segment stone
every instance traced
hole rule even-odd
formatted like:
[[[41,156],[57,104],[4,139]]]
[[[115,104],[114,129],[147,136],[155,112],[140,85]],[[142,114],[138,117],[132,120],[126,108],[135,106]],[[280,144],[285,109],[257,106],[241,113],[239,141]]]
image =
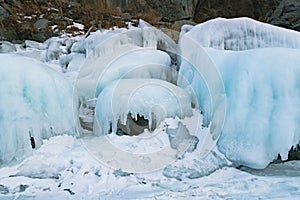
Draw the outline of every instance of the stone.
[[[123,20],[128,21],[129,21],[133,18],[132,17],[129,13],[123,13],[121,16]]]
[[[274,12],[267,22],[272,24],[275,25],[300,31],[300,1],[298,0],[282,0],[280,4],[279,4]]]
[[[0,19],[3,19],[1,20],[6,19],[10,16],[10,15],[8,11],[1,6],[0,7]]]
[[[196,5],[195,10],[194,21],[198,22],[203,22],[213,18],[220,17],[228,18],[239,17],[249,17],[255,19],[261,19],[265,17],[268,12],[278,5],[278,0],[203,0],[199,0]]]
[[[34,27],[38,29],[45,29],[50,21],[46,19],[40,19],[38,20],[34,23]]]
[[[195,136],[190,135],[190,134],[187,128],[181,123],[183,122],[179,122],[178,125],[179,126],[175,129],[173,129],[167,128],[166,131],[168,135],[171,147],[172,148],[177,150],[177,154],[180,155],[184,154],[186,151],[189,152],[193,152],[196,148],[199,141],[197,137]]]

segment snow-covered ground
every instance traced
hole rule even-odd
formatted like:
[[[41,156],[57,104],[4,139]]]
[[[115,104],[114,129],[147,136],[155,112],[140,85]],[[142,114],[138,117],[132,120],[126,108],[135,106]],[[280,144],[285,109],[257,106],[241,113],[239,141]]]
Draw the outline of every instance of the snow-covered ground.
[[[233,20],[217,19],[195,26],[183,26],[179,45],[161,32],[142,20],[138,28],[131,26],[127,29],[102,30],[85,36],[51,38],[43,43],[27,41],[22,45],[15,45],[5,42],[1,43],[0,88],[0,140],[0,199],[250,199],[298,199],[300,195],[300,160],[268,165],[280,152],[285,159],[290,146],[300,141],[300,102],[299,33],[242,18]],[[122,125],[131,130],[143,129],[141,134],[125,134],[119,129]],[[135,122],[142,115],[149,124],[141,125]],[[155,124],[155,130],[144,130],[147,126],[151,129],[151,123]],[[78,127],[78,114],[82,127]],[[18,86],[13,89],[8,84]]]
[[[228,166],[222,168],[217,170],[208,176],[195,179],[186,178],[184,179],[168,178],[162,174],[162,170],[146,174],[132,174],[109,168],[94,159],[82,145],[82,141],[70,136],[57,136],[45,141],[41,148],[37,150],[29,157],[19,164],[8,167],[0,168],[0,199],[250,199],[248,198],[257,199],[298,199],[300,194],[300,161],[295,161],[279,164],[273,164],[264,170],[251,170],[243,169],[244,171]]]

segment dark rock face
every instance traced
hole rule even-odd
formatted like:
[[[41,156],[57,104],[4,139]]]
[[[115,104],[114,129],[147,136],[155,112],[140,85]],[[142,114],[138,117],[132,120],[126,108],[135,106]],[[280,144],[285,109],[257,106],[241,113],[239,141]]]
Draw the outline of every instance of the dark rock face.
[[[159,28],[164,29],[176,40],[182,24],[186,22],[187,24],[200,23],[218,17],[232,18],[235,17],[248,17],[279,26],[299,31],[300,29],[300,0],[166,0],[162,1],[152,0],[63,0],[59,1],[33,0],[24,1],[8,0],[0,0],[0,39],[3,39],[17,42],[27,39],[42,41],[50,37],[59,35],[62,31],[71,34],[79,34],[76,28],[67,28],[75,22],[85,25],[85,32],[93,25],[95,30],[100,28],[109,28],[115,26],[122,27],[126,26],[126,22],[131,21],[135,26],[140,18]]]
[[[123,11],[132,11],[141,12],[139,11],[147,12],[151,10],[159,16],[157,17],[166,18],[169,20],[172,20],[181,19],[185,17],[192,17],[194,12],[194,10],[197,0],[166,0],[162,1],[152,0],[107,0],[107,5],[110,7],[118,7]]]
[[[274,12],[267,20],[267,22],[275,25],[300,31],[300,1],[298,0],[283,0],[278,6]]]
[[[291,148],[288,155],[288,159],[289,161],[294,160],[300,160],[300,144],[298,144],[294,147],[293,145]]]
[[[220,17],[229,18],[238,17],[242,17],[242,16],[260,20],[264,21],[264,19],[268,12],[273,12],[273,11],[279,3],[279,0],[199,0],[196,5],[194,19],[197,22],[202,22],[212,18]]]

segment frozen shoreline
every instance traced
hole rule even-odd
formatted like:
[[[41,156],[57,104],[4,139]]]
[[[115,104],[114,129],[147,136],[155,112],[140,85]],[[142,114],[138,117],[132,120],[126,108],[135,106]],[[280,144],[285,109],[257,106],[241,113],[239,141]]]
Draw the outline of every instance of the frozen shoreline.
[[[300,194],[300,187],[299,183],[300,173],[300,161],[293,161],[281,164],[274,164],[263,170],[257,170],[250,173],[231,167],[224,167],[207,176],[196,179],[187,179],[180,181],[176,179],[163,176],[161,170],[153,173],[143,174],[127,174],[117,170],[110,169],[95,160],[85,149],[82,145],[81,141],[70,136],[56,136],[44,142],[40,149],[36,150],[33,155],[25,159],[22,163],[8,167],[0,168],[0,199],[7,199],[17,198],[24,199],[83,199],[156,199],[187,198],[191,199],[224,198],[256,198],[267,199],[274,198],[297,199]]]

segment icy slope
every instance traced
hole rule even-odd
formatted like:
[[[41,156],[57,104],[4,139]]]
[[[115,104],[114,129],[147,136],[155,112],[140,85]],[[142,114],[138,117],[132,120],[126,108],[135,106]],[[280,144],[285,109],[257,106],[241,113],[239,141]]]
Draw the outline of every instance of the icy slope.
[[[188,31],[187,35],[197,41],[201,46],[215,48],[215,49],[232,50],[238,51],[256,48],[275,47],[300,48],[300,33],[295,31],[290,30],[263,23],[253,20],[249,18],[237,18],[231,19],[217,18],[198,25],[191,29],[191,26],[187,25],[182,27],[182,34]]]
[[[42,144],[42,139],[48,138],[55,135],[64,134],[76,135],[77,120],[76,101],[72,101],[77,97],[73,90],[73,86],[69,83],[61,76],[47,66],[36,60],[16,55],[4,54],[0,54],[0,120],[0,165],[23,156],[30,151],[34,138],[34,146],[38,147]]]

